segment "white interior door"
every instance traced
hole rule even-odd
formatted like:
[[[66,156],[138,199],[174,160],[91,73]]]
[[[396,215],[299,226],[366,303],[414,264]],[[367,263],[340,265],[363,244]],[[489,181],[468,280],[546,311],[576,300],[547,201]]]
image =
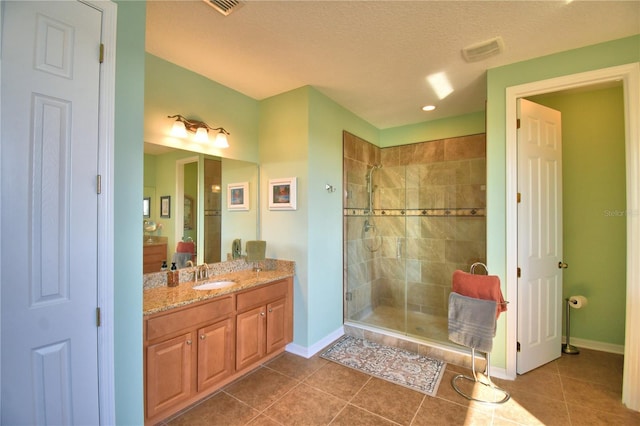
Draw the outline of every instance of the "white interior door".
[[[518,191],[520,195],[518,206],[518,264],[520,275],[518,282],[518,323],[517,330],[519,349],[517,356],[517,373],[522,374],[561,356],[562,312],[562,254],[562,165],[561,116],[560,112],[523,99],[518,99],[518,115],[520,122],[517,139],[518,159]]]
[[[1,139],[2,209],[1,221],[2,243],[2,336],[2,424],[99,424],[97,326],[96,322],[98,261],[97,231],[98,207],[97,185],[100,69],[101,11],[76,1],[43,2],[3,1],[4,13],[2,31],[2,135]]]

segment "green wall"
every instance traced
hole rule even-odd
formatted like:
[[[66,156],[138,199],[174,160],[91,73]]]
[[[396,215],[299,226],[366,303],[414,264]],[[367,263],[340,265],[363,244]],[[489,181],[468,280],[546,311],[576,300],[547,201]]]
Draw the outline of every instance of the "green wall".
[[[267,255],[296,261],[294,307],[294,343],[304,350],[314,350],[313,346],[341,327],[343,318],[342,305],[342,130],[349,130],[378,144],[378,130],[310,87],[303,87],[262,101],[260,105],[260,152],[262,204],[262,238],[267,241]],[[269,211],[267,195],[269,179],[297,177],[297,211]],[[335,192],[329,192],[324,188],[328,184],[334,186]]]
[[[436,140],[453,137],[484,133],[485,131],[485,114],[483,110],[478,112],[415,124],[380,130],[380,136],[381,140],[380,147],[387,147],[419,142]]]
[[[143,194],[143,142],[144,98],[144,54],[146,7],[144,2],[118,1],[116,61],[114,172],[114,315],[114,368],[116,421],[118,425],[142,425],[144,421],[143,378],[142,290],[142,230],[140,214],[140,207]]]
[[[146,69],[144,85],[144,141],[211,155],[254,162],[258,162],[258,101],[193,72],[152,55],[146,54]],[[177,114],[205,122],[212,127],[223,127],[231,133],[228,137],[230,148],[220,149],[187,140],[174,138],[169,136],[174,120],[166,117]]]
[[[302,88],[263,100],[260,104],[260,144],[261,188],[261,238],[267,242],[266,256],[296,261],[296,273],[294,279],[294,344],[305,346],[309,339],[309,308],[310,302],[308,283],[308,229],[307,225],[308,209],[308,170],[309,166],[308,149],[308,101],[307,90]],[[268,179],[288,178],[297,177],[297,211],[272,211],[268,209]]]
[[[309,302],[309,339],[306,346],[311,347],[343,325],[343,278],[342,227],[343,223],[342,204],[344,191],[342,186],[343,130],[356,134],[374,143],[379,143],[377,129],[309,86],[307,92],[309,101],[308,158],[308,185],[309,208],[308,216]],[[327,183],[335,188],[335,192],[330,192],[325,189]]]
[[[487,236],[487,261],[493,273],[497,274],[502,281],[504,290],[506,267],[506,173],[507,169],[506,158],[506,131],[505,112],[506,104],[505,91],[509,87],[557,77],[640,61],[640,35],[626,38],[573,50],[487,70]],[[492,355],[492,363],[497,366],[506,367],[506,336],[503,318],[499,322]],[[507,299],[514,296],[505,293]]]
[[[626,298],[626,207],[625,140],[623,90],[619,88],[567,94],[552,94],[533,97],[528,99],[562,112],[563,222],[563,260],[570,265],[563,273],[563,296],[584,295],[589,299],[588,307],[571,311],[571,337],[624,346]]]

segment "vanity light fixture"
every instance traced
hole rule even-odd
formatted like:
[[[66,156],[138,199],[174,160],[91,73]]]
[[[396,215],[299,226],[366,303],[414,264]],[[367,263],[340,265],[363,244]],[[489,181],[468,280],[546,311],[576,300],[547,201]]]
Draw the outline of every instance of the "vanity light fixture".
[[[202,143],[206,143],[209,141],[208,132],[210,130],[217,131],[213,146],[219,148],[228,148],[229,146],[226,136],[231,134],[222,127],[213,128],[201,121],[188,119],[183,116],[178,114],[179,115],[168,116],[168,118],[175,118],[176,120],[173,125],[171,132],[172,137],[186,138],[189,132],[195,133],[194,141]]]

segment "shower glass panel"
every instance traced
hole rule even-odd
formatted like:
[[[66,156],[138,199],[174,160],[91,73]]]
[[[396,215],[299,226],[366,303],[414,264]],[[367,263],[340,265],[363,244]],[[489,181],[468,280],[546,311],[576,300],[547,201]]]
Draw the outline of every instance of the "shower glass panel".
[[[345,322],[452,345],[448,340],[447,323],[447,306],[452,273],[457,269],[467,270],[475,262],[485,262],[485,165],[484,134],[381,149],[345,131],[344,138],[344,260]]]

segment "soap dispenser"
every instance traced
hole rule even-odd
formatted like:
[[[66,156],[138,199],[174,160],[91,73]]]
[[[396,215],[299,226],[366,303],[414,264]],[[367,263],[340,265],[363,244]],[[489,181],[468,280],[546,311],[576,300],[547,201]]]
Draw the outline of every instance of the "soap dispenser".
[[[175,262],[172,262],[172,265],[170,269],[167,274],[167,284],[169,287],[173,287],[178,286],[179,282],[179,273],[177,269],[176,264]]]

